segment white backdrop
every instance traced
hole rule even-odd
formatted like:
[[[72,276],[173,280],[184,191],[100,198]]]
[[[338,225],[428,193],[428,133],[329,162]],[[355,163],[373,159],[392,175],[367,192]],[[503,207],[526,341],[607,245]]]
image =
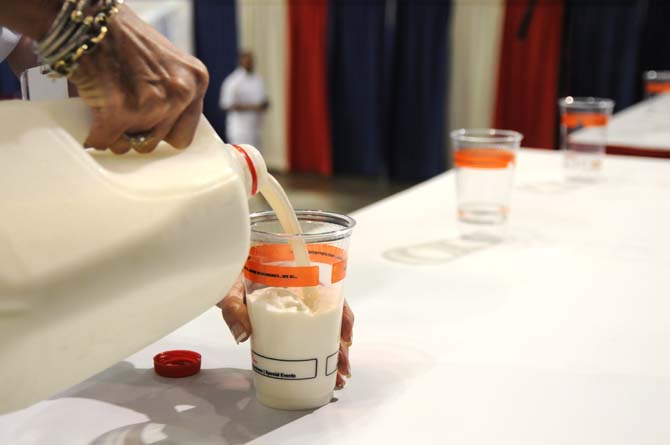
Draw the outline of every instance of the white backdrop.
[[[287,46],[287,11],[286,0],[238,0],[238,32],[241,48],[248,49],[254,52],[257,72],[263,78],[270,103],[270,107],[265,117],[263,132],[263,155],[268,167],[274,170],[284,171],[288,169],[288,165],[286,141],[286,128]]]
[[[505,7],[504,0],[455,0],[453,4],[450,38],[450,65],[448,99],[448,129],[469,128],[487,128],[492,126],[495,100],[502,27],[504,18]]]
[[[191,54],[194,54],[193,11],[193,7],[192,0],[126,0],[126,4],[136,11],[139,16],[158,30],[170,40],[179,48]]]

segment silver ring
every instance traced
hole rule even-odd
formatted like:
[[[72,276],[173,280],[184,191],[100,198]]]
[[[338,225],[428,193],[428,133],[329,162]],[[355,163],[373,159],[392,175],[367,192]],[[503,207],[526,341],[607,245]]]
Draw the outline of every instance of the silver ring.
[[[124,133],[125,139],[129,142],[131,149],[141,149],[148,144],[147,143],[151,141],[152,137],[152,130],[148,131],[132,133]]]

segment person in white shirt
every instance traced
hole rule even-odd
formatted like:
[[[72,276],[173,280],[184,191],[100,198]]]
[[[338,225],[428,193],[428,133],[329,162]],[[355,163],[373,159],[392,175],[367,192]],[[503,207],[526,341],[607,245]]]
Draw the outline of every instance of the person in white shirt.
[[[226,78],[222,85],[220,95],[220,107],[227,112],[226,127],[227,142],[237,144],[250,144],[261,150],[261,133],[263,116],[269,105],[263,82],[260,76],[254,72],[254,61],[253,54],[249,51],[242,51],[239,60],[239,67]]]

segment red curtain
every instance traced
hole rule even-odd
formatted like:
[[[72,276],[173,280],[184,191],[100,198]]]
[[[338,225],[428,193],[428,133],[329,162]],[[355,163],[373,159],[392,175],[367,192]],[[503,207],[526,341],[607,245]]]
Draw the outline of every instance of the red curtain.
[[[519,39],[518,32],[523,18],[528,12],[529,0],[507,0],[499,66],[495,118],[495,127],[519,131],[524,134],[523,146],[530,147],[554,148],[557,122],[557,87],[559,72],[564,4],[563,0],[538,0],[530,19],[530,23],[525,39]]]
[[[292,171],[314,172],[330,176],[332,172],[331,142],[327,95],[326,51],[328,0],[289,0],[289,53],[288,94],[288,125],[289,163]]]

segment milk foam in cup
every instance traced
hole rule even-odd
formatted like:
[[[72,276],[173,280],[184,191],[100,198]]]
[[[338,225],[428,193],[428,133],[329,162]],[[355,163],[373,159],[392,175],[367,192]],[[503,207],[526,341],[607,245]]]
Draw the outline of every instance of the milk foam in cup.
[[[343,285],[346,272],[347,252],[350,235],[355,222],[347,216],[318,211],[297,211],[297,216],[302,234],[285,234],[275,212],[262,212],[251,216],[252,244],[244,272],[247,304],[252,326],[251,347],[253,378],[257,399],[266,406],[289,410],[312,409],[325,405],[331,400],[336,381],[343,301]],[[305,245],[309,259],[309,265],[300,264],[293,252],[297,244]]]

